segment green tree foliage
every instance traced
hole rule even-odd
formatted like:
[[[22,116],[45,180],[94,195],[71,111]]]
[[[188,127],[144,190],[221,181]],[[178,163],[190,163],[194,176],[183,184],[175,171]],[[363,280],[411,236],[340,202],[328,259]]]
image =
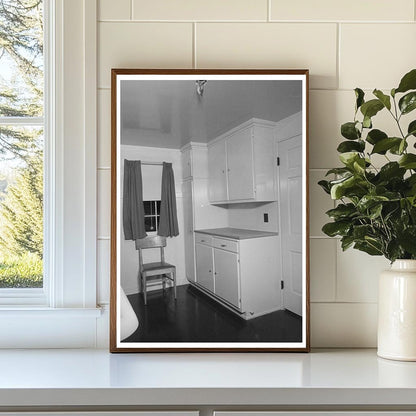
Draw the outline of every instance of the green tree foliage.
[[[2,252],[10,256],[17,255],[23,255],[27,252],[36,253],[41,259],[43,256],[43,190],[42,161],[37,156],[27,167],[19,169],[15,183],[8,186],[5,197],[0,206],[0,245]]]
[[[43,17],[41,0],[0,0],[0,62],[1,66],[0,75],[0,116],[19,117],[25,117],[42,116],[43,112]],[[33,136],[24,135],[17,129],[7,126],[0,126],[0,154],[7,158],[18,157],[26,161],[31,158],[32,154],[39,146]]]
[[[0,126],[0,163],[16,169],[14,181],[8,185],[0,197],[0,287],[37,287],[42,284],[43,230],[43,133],[37,128],[18,126],[12,124]],[[44,77],[43,48],[43,0],[0,0],[0,116],[27,118],[30,126],[30,117],[43,117],[43,81]]]

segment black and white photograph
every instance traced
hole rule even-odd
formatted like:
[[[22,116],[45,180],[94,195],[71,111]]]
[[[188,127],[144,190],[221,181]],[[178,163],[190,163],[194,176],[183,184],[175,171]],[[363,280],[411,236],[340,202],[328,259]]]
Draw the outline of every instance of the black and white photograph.
[[[156,351],[309,351],[309,270],[307,173],[308,169],[308,70],[152,70],[112,69],[112,171],[111,242],[111,352]]]

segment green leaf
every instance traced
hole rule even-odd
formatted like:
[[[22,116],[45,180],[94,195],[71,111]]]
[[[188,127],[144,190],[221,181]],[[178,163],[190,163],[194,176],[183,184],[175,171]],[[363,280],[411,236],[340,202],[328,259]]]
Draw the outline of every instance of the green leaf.
[[[364,128],[372,128],[372,122],[371,117],[367,116],[364,116],[362,124]]]
[[[351,176],[336,183],[332,182],[333,186],[331,188],[331,198],[335,200],[337,200],[341,198],[346,195],[347,192],[352,188],[356,187],[359,182],[359,178],[355,176]]]
[[[341,125],[341,135],[347,139],[350,140],[355,140],[360,138],[361,134],[358,128],[357,127],[357,122],[348,122]]]
[[[356,102],[356,111],[358,111],[358,110],[364,102],[364,96],[365,94],[363,90],[359,88],[355,88]]]
[[[365,150],[365,142],[361,140],[357,140],[359,141],[347,141],[341,142],[337,148],[337,151],[341,153],[349,152],[353,151],[362,152]]]
[[[356,242],[354,246],[354,248],[367,253],[368,254],[374,256],[382,255],[383,254],[381,250],[381,249],[375,247],[371,244],[368,242]]]
[[[327,235],[331,237],[336,237],[334,236],[338,235],[342,236],[347,234],[352,224],[348,221],[337,221],[335,222],[327,223],[322,227],[322,231]]]
[[[389,111],[391,108],[390,96],[384,94],[381,90],[374,89],[373,94],[381,101],[385,108],[386,107]]]
[[[319,184],[324,190],[327,194],[330,194],[330,186],[329,182],[325,180],[322,180],[318,182],[318,186]]]
[[[372,129],[374,130],[369,131],[367,136],[366,141],[374,145],[381,140],[387,138],[388,136],[386,133],[382,131],[377,129]]]
[[[344,218],[349,217],[356,213],[357,211],[354,205],[354,204],[349,203],[347,204],[340,204],[335,208],[327,211],[326,214],[330,217],[335,219],[336,220]]]
[[[343,168],[335,168],[331,169],[326,172],[326,176],[330,175],[331,174],[342,175],[342,176],[346,174],[351,172],[351,169],[350,169],[346,167],[341,167]]]
[[[416,254],[416,226],[412,226],[407,228],[401,234],[398,239],[398,241],[401,247],[406,251],[412,254]]]
[[[399,87],[395,89],[395,93],[400,92],[404,93],[405,92],[412,89],[416,89],[416,69],[413,69],[404,75],[400,82]]]
[[[376,154],[385,154],[387,150],[388,150],[395,146],[399,147],[401,143],[402,139],[394,137],[389,137],[379,141],[373,146],[372,154],[378,153]]]
[[[383,109],[384,107],[383,103],[381,102],[377,99],[373,99],[363,103],[360,109],[365,118],[370,118],[376,115],[379,111]]]
[[[341,242],[341,246],[343,251],[351,247],[354,242],[354,237],[352,236],[347,235],[347,236],[342,237]]]
[[[354,162],[358,159],[359,159],[359,154],[356,152],[346,152],[339,155],[339,157],[340,161],[347,166],[352,166]]]
[[[416,137],[416,120],[415,120],[411,122],[408,127],[408,135],[412,135]]]
[[[368,209],[376,205],[380,202],[386,201],[390,200],[385,196],[379,195],[364,195],[361,199],[357,205],[358,209],[364,212]]]
[[[402,179],[406,171],[406,169],[400,167],[399,163],[395,162],[390,162],[381,167],[381,168],[377,176],[379,177],[381,181],[387,181],[394,177]]]
[[[415,154],[407,153],[409,154],[404,154],[399,160],[398,162],[400,166],[401,167],[407,169],[416,169],[416,156]]]
[[[407,149],[408,145],[407,141],[404,139],[400,139],[400,143],[397,145],[392,146],[389,150],[391,154],[402,155],[405,150]]]
[[[406,114],[412,111],[416,108],[416,92],[410,92],[402,97],[399,101],[399,108],[402,114]]]
[[[373,220],[374,220],[380,217],[382,212],[383,206],[380,202],[379,204],[377,204],[371,208],[370,209],[370,213],[369,218]]]

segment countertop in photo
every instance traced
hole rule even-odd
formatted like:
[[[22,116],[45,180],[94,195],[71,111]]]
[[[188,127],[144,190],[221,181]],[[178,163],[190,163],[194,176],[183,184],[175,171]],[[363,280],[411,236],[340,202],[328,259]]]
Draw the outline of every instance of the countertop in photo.
[[[207,234],[216,236],[221,237],[231,238],[240,240],[265,237],[273,236],[277,236],[279,234],[276,232],[269,232],[258,230],[254,230],[242,229],[226,227],[226,228],[205,229],[201,230],[195,230],[195,232]]]

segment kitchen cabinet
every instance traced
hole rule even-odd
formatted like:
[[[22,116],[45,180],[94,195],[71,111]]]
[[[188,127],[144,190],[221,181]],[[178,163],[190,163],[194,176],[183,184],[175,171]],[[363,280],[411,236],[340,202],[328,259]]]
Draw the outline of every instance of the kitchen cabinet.
[[[208,145],[209,199],[211,203],[267,202],[276,200],[276,167],[277,163],[274,139],[274,123],[265,120],[251,119],[210,142]]]
[[[226,225],[228,221],[227,212],[222,208],[216,206],[209,203],[208,196],[208,150],[206,144],[192,142],[181,149],[182,155],[182,188],[183,210],[184,232],[185,258],[185,271],[187,280],[194,283],[196,279],[195,270],[195,254],[196,247],[194,237],[194,228],[201,228],[220,227]],[[208,284],[207,290],[212,290],[209,286]]]
[[[242,230],[230,228],[220,228],[195,232],[196,252],[196,275],[195,286],[244,319],[254,318],[282,308],[279,265],[278,252],[278,240],[277,233],[265,232],[253,230]]]
[[[210,246],[198,243],[196,243],[196,266],[198,271],[196,276],[196,282],[203,287],[211,292],[214,292],[214,283],[213,260],[213,250]]]
[[[209,188],[208,190],[210,202],[219,202],[228,200],[228,194],[226,166],[226,145],[225,141],[218,141],[209,146],[208,151],[208,161],[209,183]]]
[[[215,280],[215,294],[239,309],[241,305],[239,295],[239,257],[237,253],[230,252],[219,248],[214,248]]]

